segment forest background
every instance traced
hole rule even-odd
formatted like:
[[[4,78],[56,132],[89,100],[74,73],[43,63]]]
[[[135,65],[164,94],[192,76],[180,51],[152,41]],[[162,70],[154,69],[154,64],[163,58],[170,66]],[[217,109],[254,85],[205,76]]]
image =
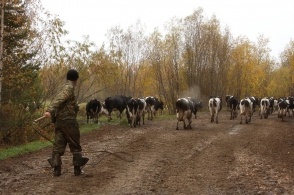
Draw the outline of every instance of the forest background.
[[[74,40],[61,41],[68,32],[64,27],[64,23],[61,19],[46,12],[43,8],[40,0],[1,0],[0,92],[0,145],[17,145],[38,139],[31,128],[31,122],[42,115],[46,107],[55,96],[59,88],[64,84],[66,72],[72,68],[78,70],[80,77],[77,85],[78,103],[82,105],[92,99],[97,99],[102,103],[107,96],[122,95],[138,97],[154,96],[163,101],[168,107],[171,114],[175,113],[174,104],[178,98],[189,96],[207,102],[208,97],[212,95],[223,97],[228,94],[236,96],[240,99],[247,96],[266,97],[282,97],[294,95],[294,41],[290,40],[277,60],[270,55],[271,50],[268,46],[269,39],[260,34],[255,42],[244,36],[233,37],[228,27],[221,29],[220,20],[214,15],[207,19],[203,14],[203,9],[199,8],[184,18],[171,18],[165,26],[166,33],[162,34],[158,29],[147,35],[143,26],[139,21],[125,30],[116,25],[107,31],[108,44],[97,46],[86,35],[81,43]]]

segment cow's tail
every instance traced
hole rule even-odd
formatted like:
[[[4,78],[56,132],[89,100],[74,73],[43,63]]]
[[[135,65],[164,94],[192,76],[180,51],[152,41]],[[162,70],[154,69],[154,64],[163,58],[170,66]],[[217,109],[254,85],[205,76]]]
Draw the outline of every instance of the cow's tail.
[[[244,104],[245,102],[242,101],[241,103],[242,107],[240,107],[240,112],[241,110],[240,115],[245,115],[246,113],[246,108]]]
[[[94,114],[97,114],[98,112],[98,106],[97,104],[96,110]]]
[[[213,98],[209,100],[209,107],[212,108],[213,106],[214,98]]]

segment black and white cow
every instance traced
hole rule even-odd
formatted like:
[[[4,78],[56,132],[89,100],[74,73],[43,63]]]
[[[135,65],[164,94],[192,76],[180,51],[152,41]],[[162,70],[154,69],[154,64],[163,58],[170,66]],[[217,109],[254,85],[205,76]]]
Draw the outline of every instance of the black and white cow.
[[[226,98],[226,104],[231,114],[230,119],[231,120],[237,117],[237,113],[238,99],[236,97],[229,95],[227,95]]]
[[[242,116],[245,116],[245,121],[247,125],[250,121],[251,123],[251,118],[253,110],[252,111],[253,107],[253,104],[251,100],[249,99],[251,98],[245,98],[241,100],[239,105],[240,109],[240,113],[241,119],[240,124],[242,124]]]
[[[86,107],[87,121],[88,124],[89,120],[89,119],[93,119],[94,123],[98,123],[98,116],[101,110],[101,103],[96,99],[92,100],[91,100],[87,103]]]
[[[184,129],[188,129],[188,128],[192,129],[191,125],[192,121],[191,119],[192,117],[193,106],[193,102],[187,98],[180,98],[176,101],[176,105],[177,121],[177,125],[176,130],[179,130],[178,125],[178,124],[181,120],[183,123],[183,127]],[[187,120],[187,124],[186,122]]]
[[[131,98],[123,95],[117,95],[119,96],[107,97],[105,100],[105,108],[108,112],[108,121],[112,120],[111,116],[111,112],[114,111],[118,110],[119,111],[119,115],[120,119],[122,118],[121,116],[124,109],[126,108],[128,100],[132,99]]]
[[[291,114],[289,113],[292,112],[293,117],[294,115],[294,97],[287,97],[286,100],[288,104],[289,104],[287,110],[289,118]]]
[[[211,122],[214,122],[214,119],[217,125],[218,123],[218,115],[222,108],[222,98],[220,97],[213,97],[211,96],[208,102],[208,105],[211,116]]]
[[[249,97],[250,101],[251,99],[252,105],[252,115],[253,113],[254,112],[256,111],[256,106],[259,106],[259,99],[257,97],[253,96]]]
[[[99,117],[104,114],[108,116],[109,114],[109,113],[106,107],[105,102],[103,102],[101,106],[101,109],[99,113]]]
[[[274,97],[270,97],[269,99],[268,97],[269,103],[269,114],[272,114],[274,110],[274,102],[275,98]]]
[[[193,112],[195,120],[197,117],[196,114],[197,116],[197,111],[202,108],[202,100],[200,101],[196,100],[195,98],[187,97],[189,99],[193,102]]]
[[[149,120],[153,120],[154,110],[155,110],[154,108],[156,101],[154,97],[153,96],[149,96],[145,98],[146,105],[146,109],[148,114],[147,119]]]
[[[137,122],[137,118],[138,104],[138,100],[133,98],[132,98],[128,100],[126,108],[126,111],[128,122],[129,123],[131,127],[136,127]]]
[[[156,98],[152,96],[149,96],[145,98],[146,106],[147,104],[146,108],[148,115],[147,119],[149,120],[153,120],[154,115],[156,110],[160,109],[159,108],[163,110],[163,102],[160,101]]]
[[[286,119],[287,108],[288,110],[289,105],[285,99],[280,98],[278,101],[278,117],[281,118],[282,118],[282,123],[284,120],[285,117]]]
[[[274,100],[273,112],[278,111],[278,101],[279,100],[275,99]]]
[[[137,100],[138,104],[137,117],[137,125],[139,125],[140,127],[141,123],[141,119],[143,124],[144,126],[144,121],[145,115],[147,111],[146,110],[147,105],[145,101],[146,100],[142,98],[138,98]]]
[[[159,108],[160,110],[161,108],[161,115],[164,107],[164,105],[163,101],[159,101],[156,97],[155,99],[154,112],[154,117],[155,115]]]
[[[264,116],[265,119],[267,119],[270,112],[270,102],[268,98],[262,98],[260,101],[260,118],[261,120]]]

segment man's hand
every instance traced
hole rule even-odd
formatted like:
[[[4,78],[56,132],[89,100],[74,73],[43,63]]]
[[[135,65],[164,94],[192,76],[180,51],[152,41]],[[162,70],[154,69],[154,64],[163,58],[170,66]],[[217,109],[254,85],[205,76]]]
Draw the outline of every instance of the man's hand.
[[[45,117],[50,118],[51,116],[50,112],[45,112],[44,115]]]

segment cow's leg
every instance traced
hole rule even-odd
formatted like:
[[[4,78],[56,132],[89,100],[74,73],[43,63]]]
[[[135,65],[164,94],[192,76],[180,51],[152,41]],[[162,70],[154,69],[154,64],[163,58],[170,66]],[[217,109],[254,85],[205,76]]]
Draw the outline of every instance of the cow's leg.
[[[237,118],[238,114],[235,108],[233,114],[233,119]]]
[[[144,126],[144,123],[145,113],[143,113],[141,117],[142,119],[142,123]]]
[[[140,124],[141,122],[140,112],[139,114],[137,114],[136,118],[135,122],[136,120],[136,125],[141,126]]]
[[[119,110],[119,118],[122,119],[122,114],[123,110]]]
[[[184,111],[183,116],[184,114],[183,119],[184,129],[187,129],[187,126],[185,120],[186,122],[186,115]]]
[[[132,123],[132,127],[135,128],[136,126],[136,124],[133,116]]]
[[[133,127],[133,116],[131,116],[130,121],[130,125],[132,129]]]
[[[216,112],[216,124],[218,124],[218,112]]]
[[[248,117],[246,113],[245,119],[245,123],[248,124]]]
[[[155,116],[155,110],[154,106],[155,105],[151,106],[150,110],[151,114],[151,119],[149,120],[153,120],[153,119]]]
[[[212,113],[211,116],[211,122],[214,122],[214,113]]]
[[[191,118],[188,119],[189,124],[189,128],[192,129],[191,122],[192,124],[192,119],[191,121],[192,115]]]
[[[143,112],[144,111],[140,112],[139,117],[139,124],[141,127],[141,122],[143,119]],[[144,123],[143,122],[143,124],[144,124]]]
[[[108,121],[109,123],[111,119],[112,121],[111,114],[112,110],[108,110],[109,115],[108,116]]]
[[[242,114],[240,114],[240,119],[241,117],[240,124],[242,124]]]
[[[278,118],[281,118],[280,113],[281,113],[279,108],[278,111]]]
[[[179,121],[178,119],[177,124],[176,130],[179,130],[178,125]]]
[[[136,113],[133,112],[133,118],[132,119],[133,123],[133,127],[136,127]]]
[[[98,124],[98,118],[95,114],[94,119],[94,123],[97,124]]]

